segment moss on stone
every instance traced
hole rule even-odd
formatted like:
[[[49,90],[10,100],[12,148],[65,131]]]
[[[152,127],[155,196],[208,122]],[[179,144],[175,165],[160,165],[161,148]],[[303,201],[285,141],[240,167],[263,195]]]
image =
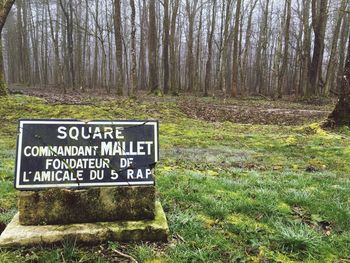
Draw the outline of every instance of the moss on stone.
[[[68,224],[73,223],[80,223],[121,220],[132,220],[153,219],[155,206],[155,190],[154,186],[143,186],[141,187],[131,186],[129,187],[114,187],[92,188],[84,190],[53,189],[37,192],[20,192],[18,206],[20,215],[19,216],[20,223],[24,225]]]

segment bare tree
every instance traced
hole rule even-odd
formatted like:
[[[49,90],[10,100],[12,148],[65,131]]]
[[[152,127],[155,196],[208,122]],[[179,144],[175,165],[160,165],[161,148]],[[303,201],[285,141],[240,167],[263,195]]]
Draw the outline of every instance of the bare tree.
[[[286,0],[285,3],[285,11],[286,17],[285,15],[284,36],[284,47],[282,63],[280,71],[278,75],[278,98],[282,98],[283,86],[285,85],[286,81],[286,72],[288,64],[289,48],[290,34],[290,30],[291,10],[291,0]]]
[[[326,28],[328,8],[328,0],[312,0],[312,26],[314,33],[313,55],[310,67],[309,77],[310,85],[310,89],[307,95],[314,95],[319,94],[320,86],[323,86],[322,73],[322,66],[324,50],[324,45]]]
[[[73,49],[74,45],[73,40],[73,6],[72,1],[68,1],[68,3],[64,3],[63,0],[59,0],[60,6],[62,10],[64,17],[65,17],[66,29],[67,51],[68,49],[67,58],[68,63],[67,72],[69,85],[74,89],[75,87],[75,75],[74,58]]]
[[[131,74],[131,87],[129,91],[129,96],[134,96],[135,88],[136,90],[137,80],[137,76],[136,72],[137,70],[136,51],[136,21],[135,23],[136,17],[135,4],[134,0],[130,0],[131,14],[131,55],[132,59]]]
[[[170,68],[171,72],[170,83],[170,88],[172,92],[172,94],[176,94],[178,89],[176,86],[176,47],[175,43],[176,31],[176,24],[179,6],[180,0],[175,0],[172,9],[171,21],[170,32]]]
[[[164,0],[164,8],[163,29],[163,64],[164,70],[163,83],[164,87],[163,89],[165,94],[168,94],[169,90],[169,36],[169,8],[169,0]]]
[[[159,89],[158,76],[158,66],[157,45],[158,41],[157,32],[156,15],[156,11],[155,0],[150,0],[149,3],[149,32],[148,36],[149,48],[148,52],[149,60],[149,86],[151,90],[152,93],[157,93]]]
[[[261,17],[260,26],[259,40],[258,41],[256,53],[256,62],[255,60],[256,68],[256,79],[255,84],[256,88],[256,92],[260,94],[265,94],[266,92],[266,79],[265,81],[266,76],[265,76],[267,61],[266,62],[267,57],[268,35],[268,26],[269,10],[270,0],[266,0],[264,5],[263,8],[263,13]]]
[[[211,74],[212,60],[211,62],[212,56],[212,48],[213,36],[215,28],[216,18],[215,20],[216,1],[217,0],[213,0],[212,5],[212,11],[211,26],[209,31],[208,29],[209,34],[208,39],[208,56],[206,65],[206,69],[205,82],[204,96],[208,96],[208,91],[211,84]]]
[[[238,57],[239,47],[239,25],[241,10],[242,0],[237,0],[236,5],[235,21],[233,33],[233,45],[232,66],[232,81],[231,96],[236,98],[237,94],[238,87],[239,61]]]
[[[13,4],[14,4],[15,0],[1,0],[0,5],[0,96],[5,96],[7,93],[7,89],[4,76],[3,53],[2,55],[2,38],[1,40],[2,35],[2,31],[8,15],[10,11]]]
[[[194,1],[186,0],[186,12],[188,19],[188,26],[187,47],[187,55],[186,59],[187,75],[187,90],[191,92],[194,86],[194,65],[193,48],[194,28],[194,24],[197,11],[198,0],[192,0]]]
[[[345,11],[347,4],[348,4],[346,0],[342,0],[338,11],[337,18],[333,31],[332,41],[331,48],[331,52],[328,65],[326,79],[325,83],[325,87],[323,91],[323,95],[327,95],[334,84],[334,82],[336,74],[335,69],[336,71],[337,58],[336,54],[339,40],[339,36],[342,22],[345,15]]]
[[[243,68],[245,72],[242,73],[244,77],[244,80],[242,84],[245,88],[250,90],[250,85],[248,84],[249,72],[247,72],[248,64],[248,59],[250,54],[252,50],[251,49],[252,26],[253,13],[257,4],[258,0],[254,0],[256,1],[251,2],[248,18],[246,30],[245,45],[243,56]]]
[[[115,41],[116,49],[117,71],[117,92],[118,96],[123,94],[124,86],[124,82],[123,61],[123,45],[122,32],[121,11],[121,5],[120,0],[114,0],[114,19]]]

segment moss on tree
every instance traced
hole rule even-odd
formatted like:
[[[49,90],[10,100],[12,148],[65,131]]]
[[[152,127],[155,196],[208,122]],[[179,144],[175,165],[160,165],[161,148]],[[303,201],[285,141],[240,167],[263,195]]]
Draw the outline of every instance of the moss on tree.
[[[7,86],[5,82],[4,77],[2,72],[0,72],[0,96],[6,96],[8,95],[8,91]],[[3,55],[1,54],[0,54],[1,57]]]
[[[7,87],[5,83],[4,75],[3,62],[2,50],[1,39],[1,34],[2,30],[12,6],[14,4],[15,0],[1,0],[0,3],[0,96],[5,96],[8,94]]]

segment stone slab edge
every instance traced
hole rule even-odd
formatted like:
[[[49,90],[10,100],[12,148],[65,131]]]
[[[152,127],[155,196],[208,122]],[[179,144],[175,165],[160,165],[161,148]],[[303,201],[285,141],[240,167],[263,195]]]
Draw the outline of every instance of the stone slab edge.
[[[74,240],[78,243],[89,244],[96,244],[108,241],[167,241],[169,231],[166,217],[160,202],[156,202],[155,220],[129,221],[91,223],[63,225],[29,226],[23,226],[19,224],[19,216],[17,213],[0,236],[0,247],[6,248],[17,247],[24,247],[42,245],[60,244],[65,240]]]

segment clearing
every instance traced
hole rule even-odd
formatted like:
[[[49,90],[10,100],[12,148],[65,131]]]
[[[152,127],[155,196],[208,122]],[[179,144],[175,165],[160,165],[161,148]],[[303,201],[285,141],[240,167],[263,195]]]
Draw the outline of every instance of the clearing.
[[[0,232],[16,211],[16,194],[13,188],[17,118],[74,118],[83,120],[100,119],[112,120],[125,119],[160,119],[160,131],[161,159],[156,171],[158,197],[161,201],[167,214],[171,237],[168,244],[137,243],[133,244],[110,243],[91,248],[81,247],[68,241],[60,247],[12,250],[0,250],[0,262],[115,262],[119,260],[130,261],[124,254],[128,254],[140,262],[281,262],[350,261],[350,177],[350,131],[346,128],[335,131],[323,131],[317,123],[328,115],[334,104],[316,105],[286,101],[267,101],[262,99],[221,101],[213,98],[196,99],[191,97],[159,98],[145,96],[137,101],[124,98],[103,99],[102,95],[95,98],[59,94],[49,97],[41,93],[40,97],[16,95],[0,99]]]

